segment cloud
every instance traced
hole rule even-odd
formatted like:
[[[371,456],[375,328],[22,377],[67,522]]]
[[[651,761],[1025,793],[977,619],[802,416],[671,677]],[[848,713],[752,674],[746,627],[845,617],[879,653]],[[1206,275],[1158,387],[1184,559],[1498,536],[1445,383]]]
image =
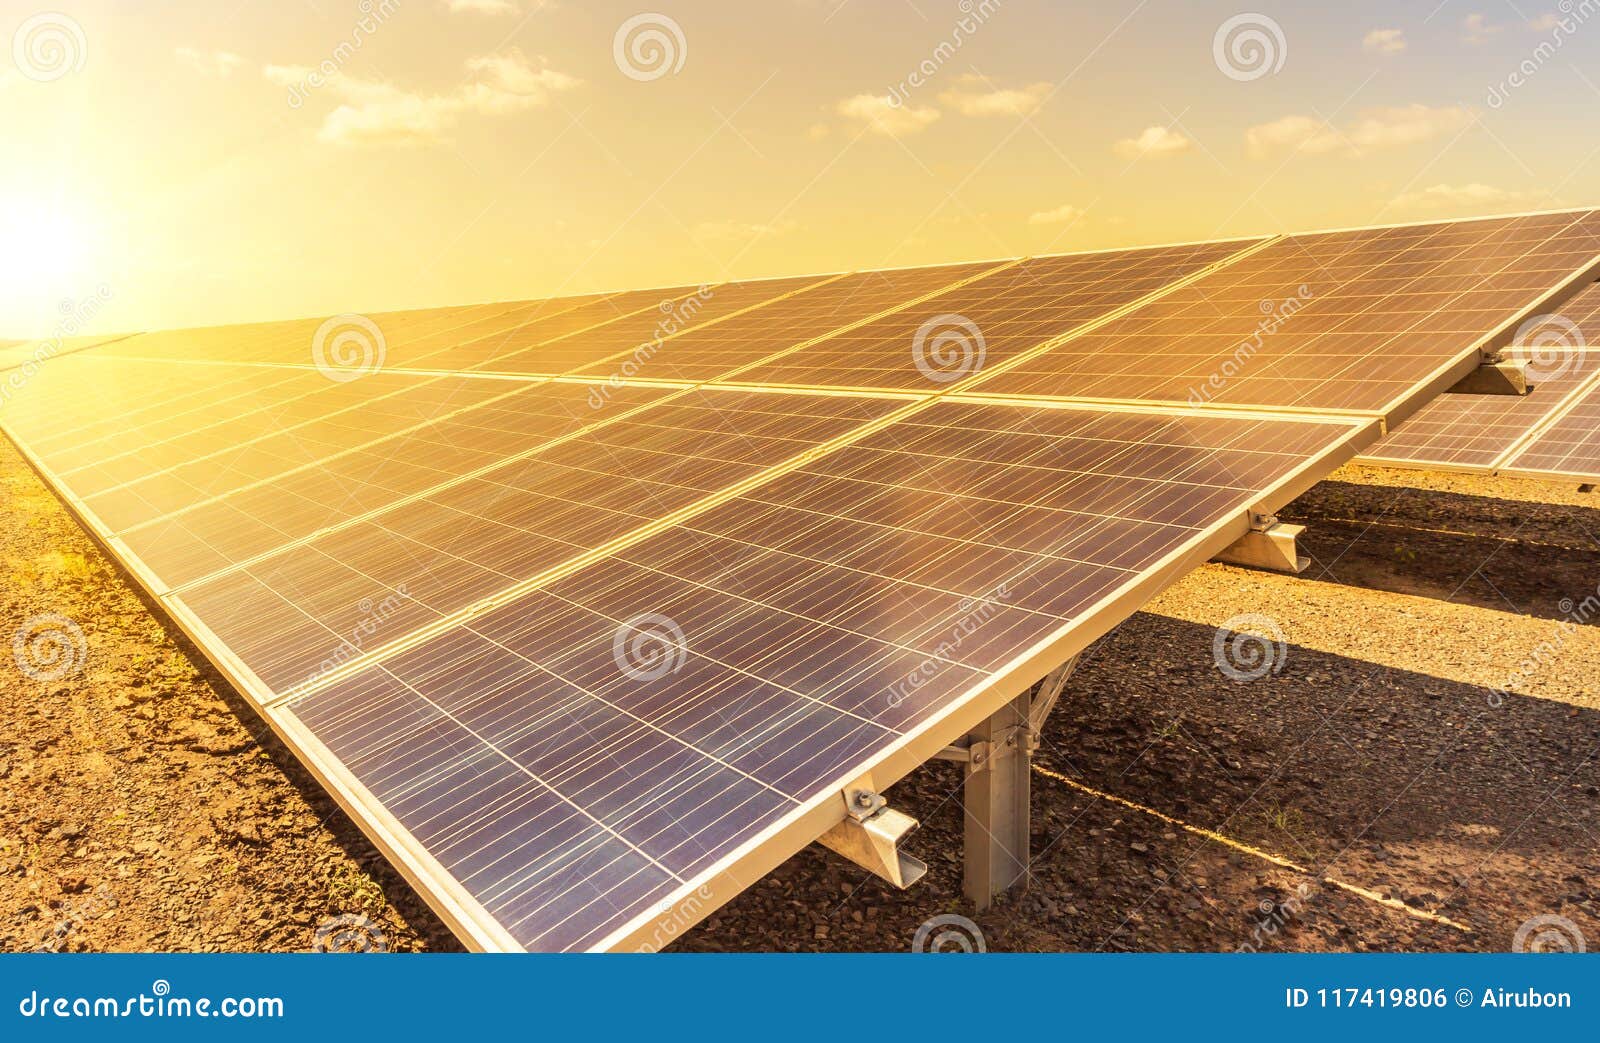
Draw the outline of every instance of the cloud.
[[[828,137],[831,132],[831,128],[825,123],[817,123],[810,126],[806,132],[808,140],[815,141],[819,141]]]
[[[1039,82],[1024,88],[997,89],[986,78],[973,74],[964,74],[955,81],[962,86],[950,88],[939,95],[940,100],[963,115],[973,117],[996,116],[1025,116],[1037,111],[1052,89],[1048,82]]]
[[[889,97],[867,94],[859,94],[838,103],[837,111],[840,115],[866,123],[871,130],[882,135],[898,138],[918,133],[939,119],[941,114],[931,107],[911,107],[905,104],[895,105]]]
[[[1464,130],[1476,120],[1473,111],[1463,106],[1431,107],[1415,103],[1409,106],[1381,107],[1365,110],[1358,120],[1340,129],[1323,120],[1303,115],[1294,115],[1249,128],[1246,133],[1247,147],[1253,158],[1263,158],[1276,152],[1288,150],[1317,155],[1337,153],[1353,156],[1421,143]]]
[[[1145,129],[1138,137],[1120,140],[1114,144],[1113,149],[1119,155],[1132,159],[1144,157],[1158,158],[1176,155],[1188,151],[1193,145],[1193,141],[1181,133],[1164,126],[1154,125]]]
[[[787,234],[799,228],[798,222],[788,219],[782,219],[771,223],[751,223],[732,221],[705,222],[695,226],[691,233],[697,240],[709,242],[740,243]]]
[[[1368,32],[1363,40],[1363,49],[1370,54],[1389,55],[1399,54],[1406,50],[1408,44],[1402,29],[1380,28]]]
[[[1037,226],[1074,223],[1085,215],[1086,211],[1071,204],[1065,204],[1050,210],[1040,211],[1032,213],[1028,218],[1028,224]]]
[[[244,59],[239,55],[225,51],[201,51],[194,48],[181,46],[176,48],[174,53],[179,61],[201,75],[222,78],[228,77],[237,69],[243,65]]]
[[[317,135],[320,141],[343,146],[378,145],[420,145],[441,142],[466,115],[505,115],[546,105],[553,94],[576,88],[582,81],[542,65],[535,67],[515,48],[505,53],[471,58],[466,61],[467,79],[450,94],[423,95],[385,81],[365,80],[338,72],[323,85],[341,103],[326,115]],[[263,72],[271,82],[302,91],[315,71],[297,66],[267,66]]]
[[[1542,14],[1528,22],[1528,28],[1536,32],[1544,32],[1553,30],[1562,24],[1562,19],[1558,14],[1551,12]]]
[[[1493,37],[1501,32],[1503,27],[1490,23],[1486,15],[1479,13],[1474,13],[1466,16],[1462,23],[1462,39],[1469,44],[1478,45],[1486,43]]]
[[[1454,210],[1466,208],[1479,208],[1527,203],[1533,198],[1530,193],[1506,190],[1480,183],[1471,183],[1462,185],[1437,184],[1417,192],[1404,194],[1395,198],[1391,204],[1395,208],[1405,210]]]

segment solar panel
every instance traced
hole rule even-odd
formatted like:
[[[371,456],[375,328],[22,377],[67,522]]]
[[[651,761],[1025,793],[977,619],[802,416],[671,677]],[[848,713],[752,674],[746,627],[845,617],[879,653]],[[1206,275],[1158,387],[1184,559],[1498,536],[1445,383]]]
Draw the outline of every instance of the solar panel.
[[[126,338],[128,334],[55,337],[41,340],[17,340],[0,342],[0,375],[13,370],[32,369],[41,363]]]
[[[138,351],[82,353],[44,366],[0,415],[8,435],[469,942],[485,948],[622,948],[648,944],[662,918],[699,917],[840,820],[840,790],[866,773],[885,788],[1245,531],[1251,511],[1275,509],[1377,437],[1377,417],[1006,398],[1010,379],[1054,370],[1039,361],[1107,328],[1178,346],[1228,327],[1200,321],[1192,302],[1166,325],[1147,314],[1238,268],[1233,294],[1286,274],[1282,264],[1250,267],[1285,243],[1261,240],[1039,258],[1011,263],[715,286],[381,316],[394,343],[385,367],[307,365],[313,320],[147,336]],[[1585,262],[1586,216],[1546,217],[1304,237],[1294,256],[1318,255],[1341,300],[1301,358],[1323,403],[1414,397],[1517,317],[1515,301],[1542,301],[1565,290]],[[1315,366],[1335,339],[1353,360],[1380,356],[1343,337],[1348,323],[1393,351],[1412,383],[1396,390]],[[1467,347],[1438,365],[1410,336],[1423,328]],[[984,335],[963,341],[927,324],[955,316]],[[646,342],[655,372],[614,371]],[[489,371],[586,368],[593,379]],[[1451,313],[1426,293],[1483,306]]]
[[[633,355],[594,364],[575,371],[582,375],[604,378],[616,373],[626,377],[704,381],[719,379],[764,358],[891,311],[905,308],[925,296],[997,268],[996,262],[857,272],[718,323],[694,328]]]
[[[1568,479],[1589,485],[1600,481],[1600,385],[1592,383],[1580,397],[1502,466],[1500,474],[1549,479]]]
[[[1374,412],[1393,415],[1411,392],[1436,384],[1441,391],[1491,335],[1512,326],[1555,293],[1576,285],[1600,263],[1600,212],[1581,212],[1290,236],[983,382],[990,393]]]
[[[1404,422],[1398,429],[1361,456],[1369,463],[1451,470],[1491,471],[1539,425],[1560,411],[1570,398],[1600,373],[1600,352],[1575,352],[1541,370],[1541,359],[1534,353],[1508,349],[1504,354],[1508,360],[1528,362],[1530,391],[1526,396],[1487,394],[1444,394]]]
[[[1096,608],[1149,578],[1148,562],[1204,560],[1226,525],[1311,459],[1326,460],[1357,433],[1351,424],[1162,416],[948,402],[808,465],[489,610],[279,710],[311,732],[482,910],[481,930],[537,950],[618,946],[682,896],[707,890],[721,873],[743,880],[752,837],[779,837],[776,858],[815,839],[804,824],[854,776],[921,739],[1008,671],[1092,619]],[[959,492],[945,471],[959,470],[974,483]]]
[[[773,361],[739,372],[737,381],[758,385],[840,387],[925,391],[938,388],[1006,360],[1053,337],[1241,251],[1249,242],[1224,242],[1032,258],[895,313],[835,335]]]

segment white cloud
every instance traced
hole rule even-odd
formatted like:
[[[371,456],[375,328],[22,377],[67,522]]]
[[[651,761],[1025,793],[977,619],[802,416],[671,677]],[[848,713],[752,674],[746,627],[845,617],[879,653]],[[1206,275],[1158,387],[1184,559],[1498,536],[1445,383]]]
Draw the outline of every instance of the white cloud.
[[[1562,19],[1558,14],[1551,12],[1542,14],[1528,22],[1528,28],[1536,32],[1544,32],[1553,30],[1562,24]]]
[[[1022,88],[996,88],[986,78],[973,74],[964,74],[955,81],[962,86],[950,88],[939,95],[939,99],[963,115],[976,117],[991,116],[1025,116],[1037,111],[1052,89],[1049,83],[1041,82]]]
[[[1112,147],[1117,154],[1132,159],[1144,157],[1158,158],[1176,155],[1191,150],[1193,141],[1181,133],[1164,126],[1154,125],[1145,129],[1138,137],[1119,140]]]
[[[1380,28],[1368,32],[1363,40],[1363,49],[1369,53],[1383,55],[1392,55],[1402,53],[1409,46],[1402,29]]]
[[[1028,219],[1028,225],[1043,225],[1066,224],[1074,223],[1085,215],[1086,211],[1068,203],[1050,210],[1040,211],[1031,214]]]
[[[837,110],[840,115],[866,123],[874,132],[896,138],[908,136],[919,132],[939,119],[941,114],[931,107],[912,107],[906,104],[896,105],[886,96],[859,94],[838,103]]]
[[[1469,208],[1482,208],[1527,203],[1533,198],[1530,193],[1506,190],[1481,183],[1470,183],[1462,185],[1437,184],[1417,192],[1404,194],[1395,198],[1391,205],[1400,210],[1457,210]]]
[[[1275,152],[1289,150],[1318,155],[1334,153],[1356,155],[1417,144],[1459,132],[1473,124],[1475,117],[1471,110],[1462,106],[1431,107],[1415,103],[1409,106],[1381,107],[1365,110],[1359,119],[1341,129],[1323,120],[1303,115],[1294,115],[1249,128],[1246,134],[1247,147],[1254,158],[1262,158]]]
[[[468,79],[447,95],[423,95],[384,81],[366,80],[339,73],[328,79],[324,88],[341,102],[324,119],[318,133],[319,141],[346,146],[395,144],[414,145],[442,142],[465,115],[503,115],[544,106],[553,94],[578,87],[581,81],[540,64],[537,68],[515,49],[502,54],[473,57],[465,63]],[[314,71],[301,67],[267,66],[263,72],[270,81],[289,87],[305,84]]]
[[[201,75],[222,78],[228,77],[243,64],[244,60],[241,56],[228,51],[204,51],[184,46],[176,47],[174,53],[179,61]]]
[[[1503,27],[1490,23],[1486,15],[1479,13],[1474,13],[1466,16],[1462,23],[1462,35],[1465,42],[1474,45],[1480,45],[1486,43],[1493,37],[1501,32]]]

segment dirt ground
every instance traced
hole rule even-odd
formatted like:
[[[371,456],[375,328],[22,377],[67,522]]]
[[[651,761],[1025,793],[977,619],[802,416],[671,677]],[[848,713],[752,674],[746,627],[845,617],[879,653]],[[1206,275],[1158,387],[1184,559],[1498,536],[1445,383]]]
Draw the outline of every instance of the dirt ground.
[[[924,823],[909,845],[931,868],[917,887],[901,893],[815,846],[795,857],[680,940],[684,950],[907,950],[922,923],[946,912],[973,917],[989,950],[1506,950],[1530,917],[1559,915],[1557,930],[1600,943],[1600,620],[1583,612],[1600,581],[1600,497],[1560,486],[1348,467],[1283,513],[1309,529],[1303,545],[1316,564],[1299,579],[1207,565],[1108,636],[1085,659],[1045,732],[1033,784],[1034,864],[1030,890],[980,915],[961,899],[960,767],[936,762],[895,787],[892,801]],[[0,950],[278,951],[308,949],[331,916],[367,916],[391,951],[458,949],[450,933],[217,675],[174,635],[9,448],[0,442],[0,621],[7,636],[41,613],[57,613],[81,628],[87,653],[81,669],[54,683],[31,680],[0,654]],[[1245,627],[1283,641],[1266,649],[1270,670],[1254,680],[1231,680],[1213,656],[1220,625],[1246,612],[1267,618]]]

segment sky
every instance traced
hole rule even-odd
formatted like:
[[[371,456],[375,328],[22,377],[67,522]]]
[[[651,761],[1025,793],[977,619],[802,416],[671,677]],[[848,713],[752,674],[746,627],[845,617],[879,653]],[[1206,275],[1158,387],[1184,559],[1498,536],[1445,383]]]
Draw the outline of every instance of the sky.
[[[1600,0],[1430,0],[1424,3],[1143,2],[1112,5],[1014,0],[648,0],[653,6],[572,0],[262,0],[160,3],[7,0],[0,21],[0,201],[0,338],[123,331],[517,299],[726,279],[896,266],[1600,204]]]

